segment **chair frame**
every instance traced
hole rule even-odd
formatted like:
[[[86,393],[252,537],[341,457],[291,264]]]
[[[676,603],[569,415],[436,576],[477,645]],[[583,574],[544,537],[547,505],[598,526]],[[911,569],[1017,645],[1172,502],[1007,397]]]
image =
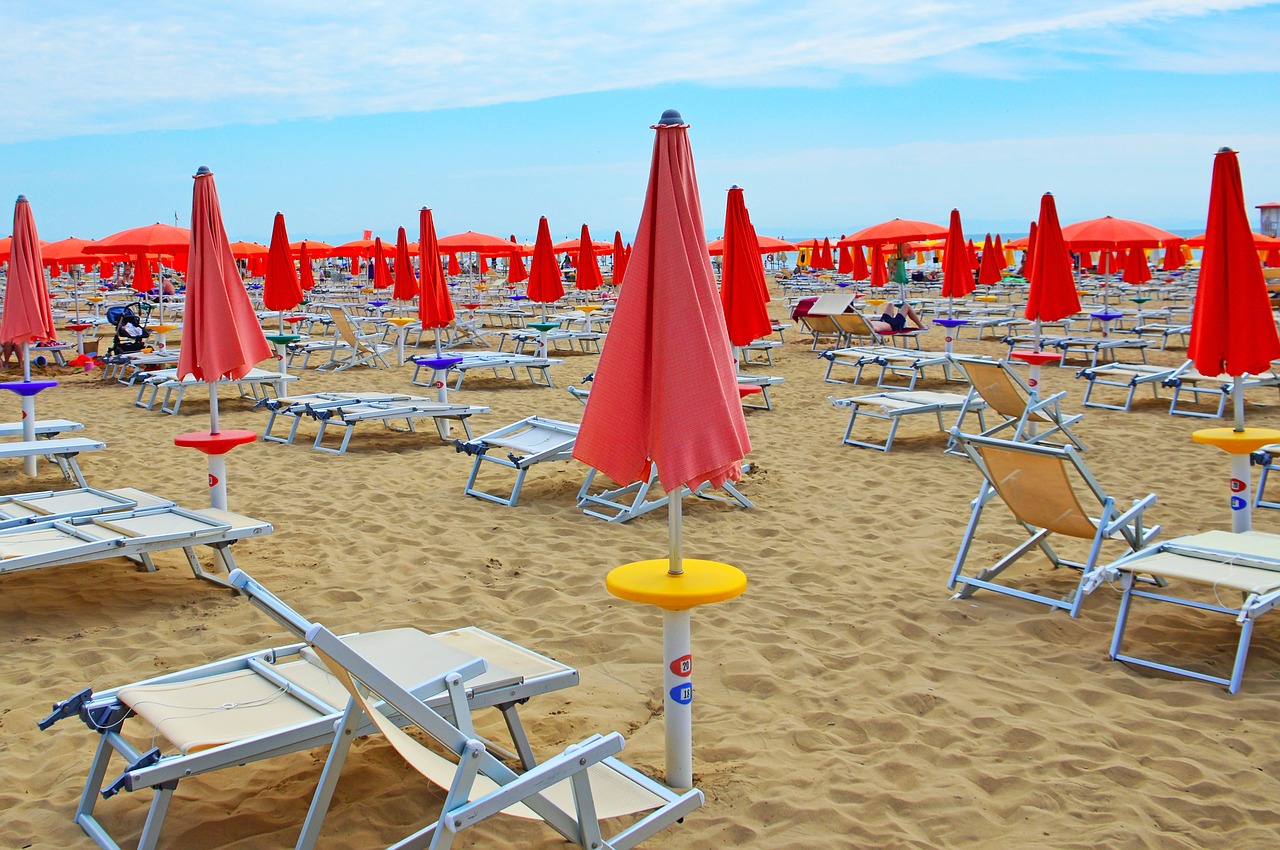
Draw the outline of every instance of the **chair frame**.
[[[1081,452],[1087,449],[1085,443],[1071,430],[1071,426],[1083,418],[1083,414],[1064,415],[1059,404],[1067,393],[1060,392],[1041,398],[1006,361],[953,356],[952,361],[961,368],[971,385],[968,402],[958,417],[956,428],[963,431],[966,417],[979,400],[1003,419],[1001,423],[989,429],[982,425],[981,437],[993,437],[1012,429],[1011,440],[1015,442],[1042,444],[1049,438],[1059,434]],[[1017,409],[1004,398],[990,398],[981,391],[983,381],[974,381],[970,370],[974,367],[983,370],[998,370],[1003,376],[1007,389],[1018,395]],[[1043,431],[1038,430],[1040,425],[1049,426]]]

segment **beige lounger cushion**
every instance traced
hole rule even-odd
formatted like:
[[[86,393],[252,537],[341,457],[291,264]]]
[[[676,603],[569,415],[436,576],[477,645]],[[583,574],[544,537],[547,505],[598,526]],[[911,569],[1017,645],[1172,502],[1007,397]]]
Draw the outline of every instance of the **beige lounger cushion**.
[[[1280,535],[1257,532],[1236,533],[1221,531],[1210,531],[1169,541],[1166,546],[1201,549],[1221,555],[1224,561],[1167,551],[1137,560],[1132,564],[1133,572],[1206,584],[1219,588],[1255,594],[1263,594],[1280,589]],[[1235,564],[1226,559],[1232,552],[1241,556],[1277,561],[1277,569]]]

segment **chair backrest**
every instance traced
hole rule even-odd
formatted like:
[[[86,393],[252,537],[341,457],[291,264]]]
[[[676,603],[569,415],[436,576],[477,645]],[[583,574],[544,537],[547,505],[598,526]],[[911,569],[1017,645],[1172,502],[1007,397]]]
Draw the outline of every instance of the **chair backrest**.
[[[836,325],[842,332],[855,336],[864,336],[878,342],[882,340],[882,335],[873,327],[869,318],[859,312],[849,312],[833,316]]]
[[[809,309],[808,315],[833,315],[842,314],[854,301],[855,295],[851,293],[825,293],[816,300]]]
[[[1080,503],[1068,473],[1068,464],[1077,465],[1069,451],[1048,447],[1030,447],[1020,444],[1000,445],[995,441],[972,446],[980,458],[984,474],[1004,502],[1019,519],[1029,525],[1073,537],[1091,539],[1097,534],[1097,526]]]
[[[963,359],[957,361],[964,370],[974,390],[979,394],[989,407],[1008,418],[1019,418],[1026,412],[1030,398],[1028,390],[1017,375],[1003,361],[991,361]]]
[[[337,306],[328,306],[324,309],[329,313],[336,331],[343,341],[354,348],[361,350],[368,350],[361,337],[354,327],[344,309]]]

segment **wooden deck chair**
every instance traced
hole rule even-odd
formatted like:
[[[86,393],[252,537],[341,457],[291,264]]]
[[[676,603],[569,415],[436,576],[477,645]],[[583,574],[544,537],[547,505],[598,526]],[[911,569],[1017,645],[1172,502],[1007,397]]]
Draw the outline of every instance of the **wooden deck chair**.
[[[961,588],[954,598],[967,598],[981,588],[1065,610],[1073,617],[1078,616],[1087,574],[1096,567],[1105,540],[1117,539],[1135,553],[1157,536],[1160,526],[1145,526],[1144,511],[1157,500],[1152,493],[1123,510],[1095,479],[1074,448],[1012,442],[952,431],[958,445],[972,460],[984,479],[972,504],[973,511],[948,581],[948,589]],[[963,571],[985,507],[997,495],[1006,505],[1030,537],[991,566],[969,575]],[[1033,548],[1039,548],[1055,568],[1070,567],[1082,573],[1063,596],[1052,596],[999,583],[995,580],[1010,566]],[[1046,542],[1051,533],[1090,542],[1087,558],[1079,563],[1062,557]],[[1084,508],[1071,479],[1080,481],[1097,506]]]
[[[1088,385],[1082,402],[1084,406],[1129,412],[1138,387],[1145,385],[1151,387],[1154,399],[1160,399],[1159,387],[1175,372],[1175,368],[1142,364],[1112,363],[1099,366],[1081,369],[1075,377],[1087,380]],[[1126,390],[1126,397],[1123,404],[1115,404],[1092,400],[1093,391],[1100,386],[1121,388]]]
[[[870,448],[885,452],[890,451],[898,428],[904,417],[919,414],[934,414],[939,430],[949,435],[950,429],[942,420],[943,413],[958,413],[966,408],[967,396],[962,394],[919,391],[900,391],[871,394],[841,399],[829,398],[830,403],[839,408],[847,408],[850,412],[849,420],[842,440],[843,444]],[[889,431],[883,443],[854,439],[852,435],[856,420],[860,414],[865,417],[889,422]],[[985,425],[983,404],[979,401],[968,405],[968,409],[978,415],[980,425]]]
[[[328,304],[324,309],[332,320],[334,329],[338,337],[346,346],[341,349],[335,348],[331,353],[330,362],[317,367],[321,371],[341,371],[360,365],[390,368],[390,364],[383,356],[394,347],[377,342],[377,334],[361,332],[357,328],[343,307]]]
[[[510,507],[514,506],[519,497],[525,477],[532,466],[549,461],[571,460],[579,424],[536,416],[531,416],[471,440],[453,442],[457,451],[474,457],[472,469],[464,490],[465,494]],[[482,465],[487,462],[516,470],[516,478],[509,496],[503,497],[476,488],[476,480]]]
[[[1231,694],[1238,692],[1242,682],[1254,626],[1257,619],[1280,604],[1280,535],[1252,531],[1240,533],[1212,531],[1166,541],[1125,557],[1092,573],[1087,590],[1095,589],[1102,581],[1120,580],[1123,593],[1108,657],[1114,660],[1225,686]],[[1122,652],[1124,635],[1135,598],[1174,604],[1181,607],[1233,616],[1241,630],[1230,674],[1224,677],[1196,669],[1146,659]],[[1207,587],[1208,594],[1175,595],[1172,591],[1139,590],[1136,583],[1143,577]],[[1240,603],[1235,605],[1221,601],[1228,593],[1239,593]]]
[[[981,400],[1003,420],[997,426],[982,429],[981,436],[1007,435],[1011,441],[1045,444],[1048,439],[1059,435],[1082,452],[1086,447],[1082,440],[1071,430],[1071,426],[1083,418],[1083,414],[1067,415],[1062,412],[1059,401],[1067,394],[1062,392],[1040,398],[1007,362],[980,358],[952,357],[970,382],[970,405],[961,411],[956,427],[965,431],[964,421],[973,404]]]
[[[53,705],[53,712],[38,725],[44,730],[65,718],[78,717],[100,738],[74,820],[103,848],[120,850],[96,811],[100,800],[153,788],[150,810],[137,843],[138,848],[155,848],[177,788],[183,780],[266,759],[330,745],[349,698],[348,693],[303,642],[243,654],[96,693],[88,688]],[[529,769],[538,764],[517,709],[531,698],[579,684],[579,673],[573,668],[472,626],[429,635],[413,628],[395,628],[343,637],[386,669],[418,699],[449,717],[453,705],[442,678],[457,667],[483,659],[486,671],[466,682],[463,695],[468,712],[491,707],[501,712],[516,752],[509,756]],[[259,587],[247,594],[262,608],[264,595],[274,601],[264,609],[275,618],[289,619],[293,631],[306,621]],[[117,754],[127,762],[123,773],[108,784],[108,767]],[[238,570],[233,581],[241,590],[257,583]],[[353,738],[378,731],[371,722],[355,728]],[[145,753],[132,742],[140,738],[153,744]],[[491,749],[501,752],[500,746],[486,741]]]
[[[371,720],[410,767],[446,791],[442,812],[423,828],[392,846],[399,848],[449,848],[458,833],[500,813],[542,821],[582,850],[631,848],[698,808],[704,800],[701,790],[674,792],[613,758],[624,746],[620,734],[594,735],[520,774],[495,757],[475,733],[465,693],[466,683],[487,670],[484,658],[467,659],[432,683],[447,695],[447,709],[439,710],[415,697],[389,668],[319,624],[295,621],[311,650],[348,692],[347,707],[333,734],[333,744],[297,846],[302,850],[314,847],[353,738],[362,725]],[[232,580],[261,607],[274,608],[273,599],[240,571]],[[446,755],[441,755],[407,734],[389,715],[396,715],[432,739]],[[600,820],[639,814],[643,815],[615,835],[604,837]],[[284,623],[298,616],[286,607],[276,618]]]

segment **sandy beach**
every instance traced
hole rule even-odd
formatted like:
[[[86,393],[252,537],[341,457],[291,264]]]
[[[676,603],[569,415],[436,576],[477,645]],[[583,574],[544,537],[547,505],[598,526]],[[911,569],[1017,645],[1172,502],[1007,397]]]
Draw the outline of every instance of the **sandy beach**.
[[[826,397],[874,392],[874,387],[823,383],[825,365],[793,327],[773,366],[750,369],[786,378],[774,391],[775,411],[748,411],[752,466],[741,486],[754,511],[689,498],[685,506],[685,554],[730,562],[750,577],[745,596],[695,612],[695,773],[707,804],[645,846],[788,848],[1272,848],[1278,843],[1280,782],[1272,768],[1280,674],[1277,623],[1261,620],[1242,692],[1132,669],[1106,659],[1119,593],[1106,586],[1089,597],[1079,618],[987,592],[956,602],[945,586],[981,478],[966,460],[943,454],[945,439],[925,416],[905,423],[888,455],[840,444],[847,416]],[[663,773],[659,613],[609,596],[603,576],[621,563],[666,555],[665,511],[618,526],[585,516],[573,500],[587,470],[575,462],[535,466],[516,508],[504,508],[462,494],[471,461],[425,427],[418,434],[390,432],[373,423],[359,427],[345,456],[258,441],[230,454],[230,509],[273,523],[275,533],[234,545],[238,564],[306,615],[339,632],[410,625],[428,632],[475,624],[580,669],[581,686],[534,699],[521,711],[539,755],[552,754],[594,732],[620,731],[628,741],[622,758],[653,777]],[[122,559],[2,576],[0,652],[0,847],[88,848],[94,845],[71,820],[97,738],[75,719],[38,732],[51,703],[87,686],[102,689],[290,639],[279,627],[233,593],[194,579],[179,553],[169,552],[151,574]],[[1124,503],[1154,491],[1160,499],[1147,515],[1170,537],[1229,526],[1226,455],[1191,441],[1191,432],[1216,422],[1167,415],[1167,403],[1141,396],[1132,413],[1090,409],[1076,430],[1089,445],[1086,460],[1105,488]],[[179,433],[208,428],[206,394],[192,391],[177,417],[133,407],[136,391],[79,371],[46,368],[61,384],[38,398],[40,416],[74,419],[109,448],[80,458],[90,486],[141,488],[195,508],[207,504],[205,458],[172,445]],[[292,847],[326,754],[318,749],[181,783],[161,843],[169,849]],[[382,847],[434,819],[441,795],[409,770],[383,740],[357,742],[325,825],[321,847]],[[583,406],[564,390],[591,372],[599,356],[564,352],[550,389],[472,374],[451,398],[492,408],[471,421],[477,435],[533,414],[577,421]],[[1154,652],[1224,670],[1240,632],[1231,618],[1164,609],[1136,614],[1129,634]],[[305,371],[291,391],[412,389],[411,366],[330,374]],[[496,818],[460,836],[462,847],[561,847],[558,835],[536,823]],[[122,841],[137,840],[151,794],[137,791],[99,804],[101,818]],[[971,558],[994,560],[1022,539],[1022,531],[999,503],[990,508]],[[34,482],[7,461],[0,465],[0,494],[68,486],[48,463]],[[1075,580],[1032,556],[1012,573],[1026,586],[1067,588]],[[1072,368],[1049,368],[1043,382],[1078,413],[1085,387]],[[1249,394],[1248,423],[1280,428],[1280,398],[1273,389]],[[267,414],[224,396],[223,427],[263,429]],[[965,339],[956,351],[1000,355],[1005,346]],[[1254,527],[1280,533],[1280,511],[1260,510]],[[1150,353],[1153,363],[1179,364],[1184,348]],[[17,420],[18,402],[5,398],[3,420]],[[481,727],[504,741],[495,713]],[[923,344],[940,351],[943,333],[935,328]],[[948,389],[935,372],[920,389]],[[774,318],[787,315],[775,287]],[[505,484],[495,466],[481,480]]]

